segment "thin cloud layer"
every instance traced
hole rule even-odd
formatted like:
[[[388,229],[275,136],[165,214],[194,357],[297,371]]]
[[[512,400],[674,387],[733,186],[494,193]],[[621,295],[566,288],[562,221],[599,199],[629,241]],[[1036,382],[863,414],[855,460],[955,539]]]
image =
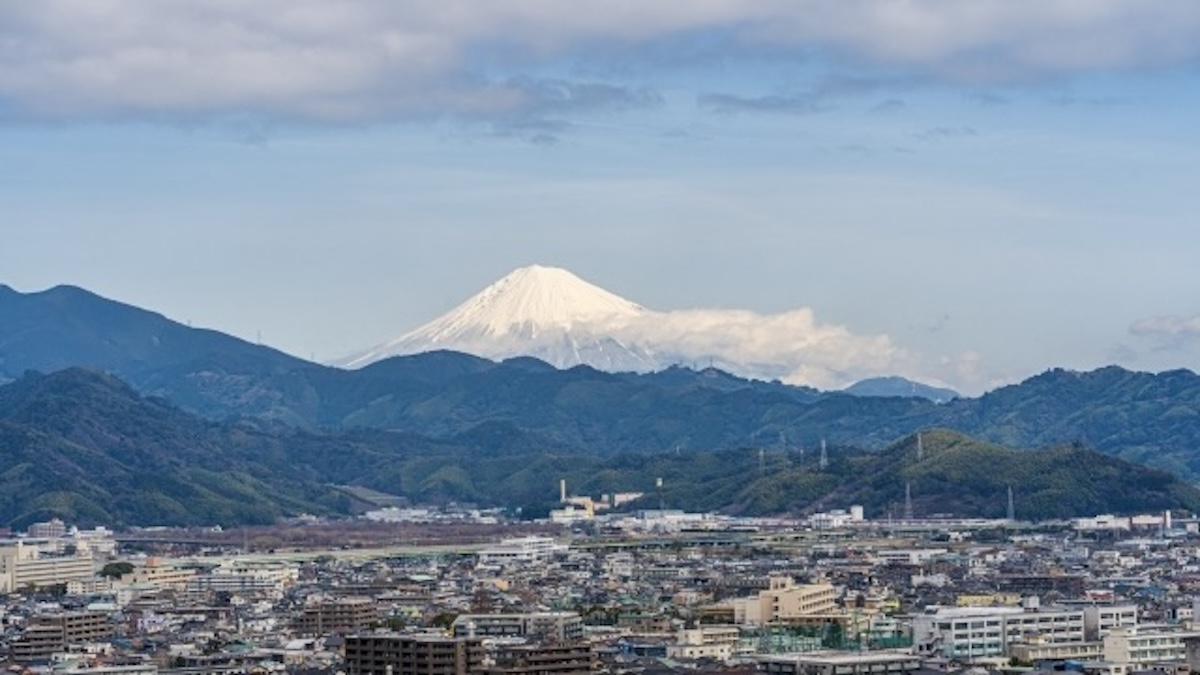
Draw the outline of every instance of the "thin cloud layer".
[[[616,0],[589,8],[561,0],[444,0],[397,3],[384,0],[288,0],[184,2],[180,0],[41,0],[0,6],[0,112],[9,119],[58,119],[198,118],[250,114],[293,120],[342,123],[447,115],[490,119],[550,109],[578,114],[590,107],[652,103],[653,91],[604,89],[602,81],[553,86],[529,86],[535,74],[585,63],[651,70],[671,67],[673,51],[701,40],[710,59],[823,62],[955,83],[984,84],[1126,69],[1192,67],[1200,57],[1200,5],[1190,0],[977,0],[973,2],[846,0],[699,0],[687,3]],[[764,104],[753,97],[723,103]]]
[[[1200,315],[1187,316],[1175,315],[1165,315],[1140,319],[1131,324],[1130,329],[1131,334],[1138,337],[1151,339],[1164,347],[1181,347],[1185,344],[1200,341]]]

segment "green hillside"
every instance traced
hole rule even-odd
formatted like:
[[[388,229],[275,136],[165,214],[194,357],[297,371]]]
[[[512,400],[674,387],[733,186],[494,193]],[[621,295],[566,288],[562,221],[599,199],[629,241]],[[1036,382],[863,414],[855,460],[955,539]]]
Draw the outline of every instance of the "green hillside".
[[[0,524],[17,527],[54,516],[82,524],[169,525],[261,523],[296,513],[346,514],[352,499],[333,485],[357,485],[423,503],[454,501],[523,508],[530,515],[555,506],[558,479],[566,479],[574,493],[597,495],[614,491],[647,493],[640,507],[666,507],[756,515],[805,512],[863,504],[872,518],[901,514],[905,485],[910,483],[917,515],[1004,516],[1008,485],[1013,487],[1019,516],[1033,518],[1200,508],[1200,492],[1172,476],[1073,445],[1033,451],[1012,450],[941,429],[922,433],[923,456],[918,462],[914,435],[878,452],[831,444],[824,469],[815,451],[743,448],[603,455],[528,431],[506,420],[488,421],[441,440],[409,433],[361,429],[339,432],[307,431],[276,422],[246,420],[225,423],[202,420],[160,399],[144,398],[112,376],[74,369],[48,375],[32,374],[0,388]],[[653,487],[660,476],[666,483],[661,493]]]

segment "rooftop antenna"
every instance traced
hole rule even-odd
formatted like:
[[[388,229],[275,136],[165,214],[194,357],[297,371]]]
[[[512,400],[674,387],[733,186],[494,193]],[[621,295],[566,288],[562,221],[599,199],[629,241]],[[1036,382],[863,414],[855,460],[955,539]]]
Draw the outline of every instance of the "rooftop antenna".
[[[1015,521],[1015,511],[1013,489],[1010,484],[1007,489],[1007,519],[1010,521]]]
[[[822,437],[820,448],[819,468],[823,470],[828,467],[828,458],[826,440]]]
[[[924,457],[924,451],[922,434],[918,431],[917,438],[917,461],[919,462],[923,461]]]
[[[904,521],[910,521],[914,520],[913,507],[911,493],[911,482],[906,482],[905,487],[905,500]]]

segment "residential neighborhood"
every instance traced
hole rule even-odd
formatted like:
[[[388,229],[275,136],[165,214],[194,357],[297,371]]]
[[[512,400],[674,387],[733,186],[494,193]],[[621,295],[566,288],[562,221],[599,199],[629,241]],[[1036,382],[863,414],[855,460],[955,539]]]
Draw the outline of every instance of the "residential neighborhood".
[[[1104,675],[1125,675],[1146,670],[1185,671],[1200,657],[1200,522],[1168,513],[1036,523],[1007,520],[867,520],[858,506],[798,519],[742,518],[659,510],[600,513],[566,527],[549,521],[533,534],[491,514],[443,509],[410,513],[430,528],[482,518],[493,535],[472,543],[375,549],[360,546],[279,551],[197,546],[186,530],[158,532],[155,544],[103,528],[82,530],[54,520],[11,534],[0,547],[0,587],[4,592],[2,653],[12,672],[214,674],[285,672],[398,675],[405,673],[651,673],[683,672],[854,673],[1069,670]]]

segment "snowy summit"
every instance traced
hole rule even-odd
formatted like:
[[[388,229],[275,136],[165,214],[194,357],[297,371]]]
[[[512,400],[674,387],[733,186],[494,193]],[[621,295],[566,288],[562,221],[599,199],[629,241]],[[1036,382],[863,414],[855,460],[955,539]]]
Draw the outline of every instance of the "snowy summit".
[[[515,270],[432,322],[345,362],[346,367],[357,368],[388,357],[443,349],[464,352],[495,359],[517,356],[534,356],[561,368],[585,363],[610,370],[645,370],[653,365],[648,354],[626,346],[605,334],[608,329],[634,321],[650,313],[641,306],[587,282],[563,268],[533,265]]]
[[[635,317],[647,312],[644,308],[583,280],[569,271],[561,268],[533,265],[513,271],[440,318],[413,333],[435,341],[455,340],[474,334],[480,330],[492,337],[516,336],[535,337],[537,331],[558,328],[568,329],[574,325],[596,321],[606,321]]]

